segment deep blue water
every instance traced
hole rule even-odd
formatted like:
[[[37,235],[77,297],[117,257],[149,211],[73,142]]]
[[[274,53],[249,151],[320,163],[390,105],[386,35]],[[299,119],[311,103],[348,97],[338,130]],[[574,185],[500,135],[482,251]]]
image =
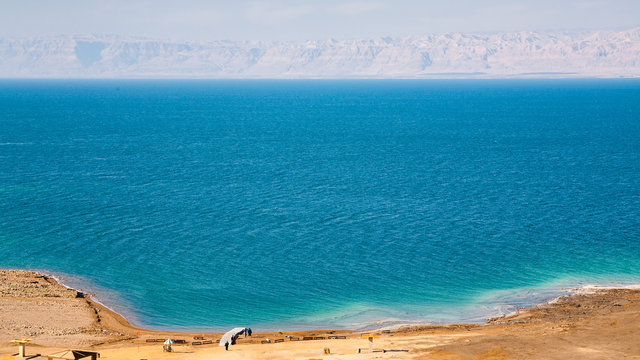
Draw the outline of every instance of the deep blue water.
[[[587,283],[640,282],[640,80],[376,81],[0,81],[0,267],[40,269],[64,275],[65,281],[93,289],[103,301],[140,325],[158,328],[221,329],[235,325],[257,329],[333,327],[361,327],[376,321],[468,321],[546,296],[561,287]]]

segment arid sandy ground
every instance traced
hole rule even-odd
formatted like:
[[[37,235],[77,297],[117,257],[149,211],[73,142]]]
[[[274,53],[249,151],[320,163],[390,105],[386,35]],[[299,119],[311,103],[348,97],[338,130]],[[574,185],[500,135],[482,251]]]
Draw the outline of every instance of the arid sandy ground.
[[[319,331],[292,332],[287,334],[295,337],[310,336],[326,338],[322,340],[292,341],[280,334],[259,333],[250,338],[242,339],[228,351],[216,344],[194,345],[194,337],[201,336],[210,340],[219,339],[221,334],[199,334],[158,332],[132,327],[121,317],[74,290],[59,285],[50,277],[26,271],[0,270],[0,356],[16,353],[16,347],[8,340],[27,337],[35,340],[27,346],[28,354],[47,354],[70,348],[101,352],[101,359],[361,359],[444,359],[448,360],[483,359],[640,359],[640,291],[627,289],[603,290],[563,297],[551,304],[540,305],[514,316],[494,319],[483,325],[422,326],[401,328],[390,332],[380,332],[373,344],[373,353],[369,352],[369,342],[361,336],[362,332],[340,331]],[[167,338],[186,340],[186,345],[175,345],[172,353],[162,352],[162,343],[149,343],[146,339]],[[265,338],[286,340],[279,343],[261,344]],[[327,339],[337,335],[347,339]],[[330,355],[323,353],[324,348],[330,348]]]

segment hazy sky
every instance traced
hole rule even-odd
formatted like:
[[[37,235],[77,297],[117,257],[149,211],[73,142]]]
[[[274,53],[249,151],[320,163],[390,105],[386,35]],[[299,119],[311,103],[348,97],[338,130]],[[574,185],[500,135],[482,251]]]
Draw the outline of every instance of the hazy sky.
[[[421,0],[321,0],[259,0],[255,1],[233,0],[100,0],[0,0],[0,37],[24,37],[54,35],[115,34],[181,40],[243,40],[247,39],[266,40],[290,40],[340,38],[363,38],[449,32],[488,32],[530,30],[574,30],[635,27],[640,25],[640,0],[441,0],[437,1]]]

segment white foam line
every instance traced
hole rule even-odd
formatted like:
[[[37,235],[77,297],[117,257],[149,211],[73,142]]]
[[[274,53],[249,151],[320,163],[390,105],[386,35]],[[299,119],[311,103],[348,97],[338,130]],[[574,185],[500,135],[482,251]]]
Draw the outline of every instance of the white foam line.
[[[592,284],[588,284],[578,287],[570,288],[564,290],[565,294],[556,297],[548,301],[538,305],[543,305],[547,304],[551,305],[557,303],[562,300],[568,297],[575,295],[588,295],[595,294],[601,291],[614,290],[640,290],[640,284],[618,285]],[[517,313],[516,311],[506,316],[510,316]],[[532,307],[536,307],[535,303]]]

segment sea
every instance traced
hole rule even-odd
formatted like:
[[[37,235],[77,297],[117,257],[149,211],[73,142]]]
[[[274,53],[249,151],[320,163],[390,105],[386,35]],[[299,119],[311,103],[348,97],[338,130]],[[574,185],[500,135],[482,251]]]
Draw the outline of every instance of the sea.
[[[81,288],[137,325],[155,329],[206,331],[248,326],[256,331],[287,329],[366,329],[418,323],[480,322],[588,285],[626,286],[640,283],[640,79],[547,80],[0,80],[0,268],[37,270],[57,276],[65,285]]]

